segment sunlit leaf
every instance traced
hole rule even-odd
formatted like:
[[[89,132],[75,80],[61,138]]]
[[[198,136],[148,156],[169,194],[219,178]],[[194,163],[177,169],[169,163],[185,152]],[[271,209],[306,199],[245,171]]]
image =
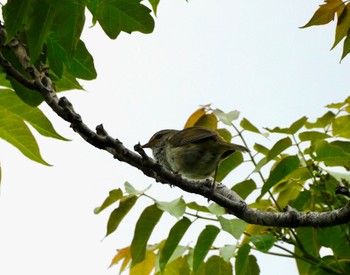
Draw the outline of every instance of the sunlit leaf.
[[[197,120],[197,121],[194,126],[198,126],[208,128],[214,130],[216,130],[218,125],[218,121],[215,115],[213,114],[206,114],[202,116]]]
[[[114,256],[111,262],[110,267],[118,263],[119,261],[123,260],[120,270],[121,273],[126,267],[129,263],[131,259],[130,251],[130,247],[124,247],[126,248],[118,249],[118,253]]]
[[[350,139],[350,126],[349,128],[350,122],[350,115],[346,115],[348,116],[341,116],[336,118],[333,123],[333,134],[334,136],[338,136]]]
[[[324,133],[315,131],[307,131],[299,133],[299,139],[302,141],[309,141],[319,139],[325,139],[330,137],[330,136]]]
[[[145,256],[144,260],[141,262],[137,263],[137,264],[132,266],[130,270],[130,275],[148,275],[152,273],[150,272],[154,269],[156,256],[154,252],[150,251],[148,251]]]
[[[206,274],[224,275],[228,275],[233,274],[232,266],[231,263],[226,261],[220,257],[216,255],[214,255],[209,258],[205,264],[205,270]]]
[[[321,25],[326,24],[334,20],[335,15],[336,13],[340,13],[344,8],[344,3],[340,0],[327,0],[325,4],[319,6],[319,8],[314,14],[308,23],[301,28],[304,28],[315,25]]]
[[[236,110],[235,111],[231,111],[227,113],[226,113],[219,109],[214,109],[213,112],[219,119],[222,122],[226,125],[231,126],[234,120],[237,120],[240,114],[240,112]]]
[[[216,203],[211,203],[208,207],[208,208],[212,214],[217,215],[215,216],[220,216],[226,214],[226,212],[225,208],[224,208]]]
[[[142,194],[149,189],[150,189],[151,185],[150,185],[144,189],[142,190],[138,190],[133,187],[129,182],[125,182],[124,185],[124,186],[126,193],[130,195],[131,196],[138,195]]]
[[[120,223],[126,215],[131,209],[135,203],[137,199],[137,197],[136,196],[132,196],[120,201],[119,207],[112,211],[110,215],[107,225],[107,231],[106,236],[107,236],[114,232],[118,227]]]
[[[218,217],[218,219],[223,230],[229,233],[235,238],[238,240],[240,238],[244,231],[247,225],[247,223],[242,220],[238,219],[227,219],[223,217]]]
[[[145,258],[146,250],[146,246],[149,238],[156,224],[157,224],[163,213],[157,206],[158,205],[154,204],[145,208],[138,220],[136,224],[134,235],[131,245],[131,249],[132,267],[138,263],[142,262]]]
[[[345,146],[344,149],[341,143],[329,143],[323,140],[318,140],[315,144],[314,149],[316,156],[315,155],[315,160],[319,161],[323,161],[327,166],[346,166],[350,165],[350,153],[347,152]],[[346,142],[347,146],[346,147],[349,147],[349,142]]]
[[[182,197],[169,202],[166,202],[156,201],[156,203],[159,209],[160,209],[167,212],[177,218],[180,218],[184,213],[186,208],[186,204]]]
[[[123,197],[123,193],[121,189],[114,189],[109,192],[109,195],[104,201],[100,207],[95,208],[94,213],[97,214],[104,210],[105,209],[109,206],[117,201]]]
[[[164,245],[163,249],[161,250],[159,262],[160,270],[162,270],[163,271],[171,256],[175,250],[183,236],[191,224],[191,222],[188,218],[184,217],[176,223],[171,229]]]
[[[289,202],[295,200],[299,195],[303,187],[303,186],[300,182],[296,181],[293,181],[285,183],[285,188],[282,189],[284,190],[280,190],[278,195],[277,202],[279,206],[279,207],[283,209],[285,206],[289,204]]]
[[[201,232],[199,236],[196,244],[194,248],[193,257],[193,272],[196,273],[200,266],[203,262],[207,254],[215,239],[220,231],[220,229],[212,225],[207,225],[205,229]]]
[[[335,115],[333,112],[329,111],[322,116],[323,117],[317,118],[316,122],[312,123],[311,122],[307,122],[305,123],[305,127],[309,129],[312,128],[324,128],[330,124],[333,120],[335,116]]]
[[[225,245],[219,249],[221,257],[226,261],[231,261],[229,260],[235,256],[235,254],[236,246],[234,245]]]
[[[184,127],[184,128],[188,128],[194,126],[199,119],[206,114],[205,108],[201,108],[197,110],[193,113],[191,115],[188,119]]]

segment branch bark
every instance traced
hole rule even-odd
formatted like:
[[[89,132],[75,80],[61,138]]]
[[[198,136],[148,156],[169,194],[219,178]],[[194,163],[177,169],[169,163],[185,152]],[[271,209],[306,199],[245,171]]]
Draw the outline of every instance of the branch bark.
[[[102,125],[97,126],[95,131],[90,129],[83,121],[81,117],[74,109],[72,105],[66,97],[58,97],[56,93],[54,85],[49,76],[47,67],[37,68],[31,64],[26,48],[15,37],[5,46],[6,36],[6,31],[3,26],[0,26],[0,39],[1,43],[0,47],[0,64],[3,68],[6,74],[28,88],[36,91],[42,95],[45,101],[58,116],[70,123],[71,128],[90,144],[113,155],[114,158],[127,163],[142,171],[146,175],[153,178],[158,182],[174,185],[185,191],[197,194],[205,197],[213,201],[226,208],[228,212],[249,223],[268,226],[291,227],[324,227],[337,225],[346,223],[350,221],[350,204],[332,211],[324,212],[299,212],[294,209],[288,208],[283,212],[266,212],[250,208],[237,194],[223,185],[219,184],[214,193],[211,190],[210,181],[206,180],[202,181],[192,181],[184,178],[167,170],[147,156],[139,144],[135,145],[134,149],[138,154],[128,149],[117,139],[110,136]],[[18,60],[23,67],[30,75],[32,79],[29,79],[14,68],[11,64],[4,56],[2,51],[5,47],[10,48],[16,56]]]

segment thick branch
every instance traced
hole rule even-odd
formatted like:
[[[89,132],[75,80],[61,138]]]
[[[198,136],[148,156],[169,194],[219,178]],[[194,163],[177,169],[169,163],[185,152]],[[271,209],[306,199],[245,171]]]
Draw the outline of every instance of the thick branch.
[[[270,226],[293,227],[308,226],[323,227],[347,223],[350,221],[350,204],[344,207],[333,211],[325,212],[299,212],[293,209],[289,209],[285,212],[281,213],[271,212],[265,212],[249,208],[243,200],[235,193],[223,185],[218,185],[214,193],[211,192],[210,181],[190,181],[165,169],[146,155],[138,143],[134,148],[139,154],[126,148],[118,139],[112,137],[104,130],[102,125],[97,126],[95,131],[91,130],[83,121],[80,115],[76,113],[71,103],[64,97],[59,98],[56,93],[46,68],[37,69],[30,63],[30,59],[25,48],[17,39],[13,39],[8,45],[1,45],[1,49],[8,47],[14,52],[17,58],[25,70],[31,75],[32,79],[28,79],[14,68],[0,51],[0,64],[7,74],[28,88],[39,92],[43,97],[46,103],[63,119],[70,123],[71,127],[89,143],[98,148],[106,151],[112,154],[114,158],[127,163],[139,169],[146,175],[153,178],[157,181],[162,183],[166,183],[177,186],[185,191],[198,194],[211,200],[226,208],[228,212],[249,223]],[[0,26],[1,41],[5,41],[6,31]]]

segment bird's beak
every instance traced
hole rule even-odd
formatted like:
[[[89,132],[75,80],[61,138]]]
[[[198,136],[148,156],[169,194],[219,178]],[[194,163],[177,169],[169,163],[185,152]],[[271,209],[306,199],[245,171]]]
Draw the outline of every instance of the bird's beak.
[[[148,143],[145,144],[140,147],[142,148],[151,148],[150,145],[149,141]]]

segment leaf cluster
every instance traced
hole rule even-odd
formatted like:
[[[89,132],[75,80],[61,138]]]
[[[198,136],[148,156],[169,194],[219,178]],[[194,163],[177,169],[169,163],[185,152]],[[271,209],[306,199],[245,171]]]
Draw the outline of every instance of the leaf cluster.
[[[343,52],[341,57],[341,61],[350,51],[350,4],[348,1],[336,0],[324,0],[325,4],[319,6],[319,7],[314,14],[307,24],[306,24],[301,28],[304,28],[312,26],[328,24],[336,18],[337,18],[336,28],[335,35],[335,39],[333,45],[331,49],[335,48],[339,43],[341,41],[345,38],[343,45]]]
[[[187,202],[181,197],[168,202],[159,201],[147,195],[147,190],[137,191],[128,182],[125,186],[126,196],[120,189],[113,190],[97,212],[119,200],[119,206],[111,213],[107,227],[107,236],[116,230],[121,221],[140,197],[146,197],[152,200],[153,204],[145,208],[136,223],[133,240],[130,247],[120,249],[112,261],[112,265],[122,262],[120,272],[129,267],[132,275],[139,268],[161,274],[209,274],[213,270],[220,274],[232,274],[234,269],[237,274],[259,274],[259,267],[255,256],[250,253],[253,249],[263,253],[294,258],[301,274],[321,273],[346,274],[350,273],[348,262],[350,255],[348,249],[350,234],[349,224],[324,228],[280,228],[248,224],[227,214],[225,209],[214,203],[207,205],[201,205],[196,202]],[[251,152],[245,161],[241,154],[235,156],[220,165],[220,176],[223,180],[226,175],[244,163],[252,170],[243,181],[232,183],[232,189],[245,199],[253,200],[249,206],[264,211],[278,212],[288,205],[300,211],[325,211],[338,208],[347,203],[347,198],[335,194],[335,189],[340,180],[349,187],[350,142],[349,137],[350,97],[343,102],[327,105],[328,111],[313,122],[303,116],[288,127],[265,128],[264,132],[245,118],[240,120],[240,129],[232,123],[239,118],[239,111],[226,113],[207,105],[196,110],[185,123],[185,127],[199,125],[216,130],[229,142],[233,135],[226,128],[218,127],[222,124],[233,129],[244,144],[248,146],[245,136],[258,135],[266,144],[271,142],[265,137],[282,136],[273,145],[265,145],[256,142],[251,147]],[[169,234],[167,238],[151,245],[147,243],[164,211],[177,219],[169,229]],[[198,221],[203,221],[207,224],[198,235],[194,247],[180,243],[192,225]],[[216,244],[218,235],[228,233],[230,237],[226,238],[227,242],[223,245]],[[320,254],[322,246],[331,248],[332,254],[324,257]],[[285,248],[283,244],[293,245],[294,251]],[[272,252],[280,249],[282,253]]]

